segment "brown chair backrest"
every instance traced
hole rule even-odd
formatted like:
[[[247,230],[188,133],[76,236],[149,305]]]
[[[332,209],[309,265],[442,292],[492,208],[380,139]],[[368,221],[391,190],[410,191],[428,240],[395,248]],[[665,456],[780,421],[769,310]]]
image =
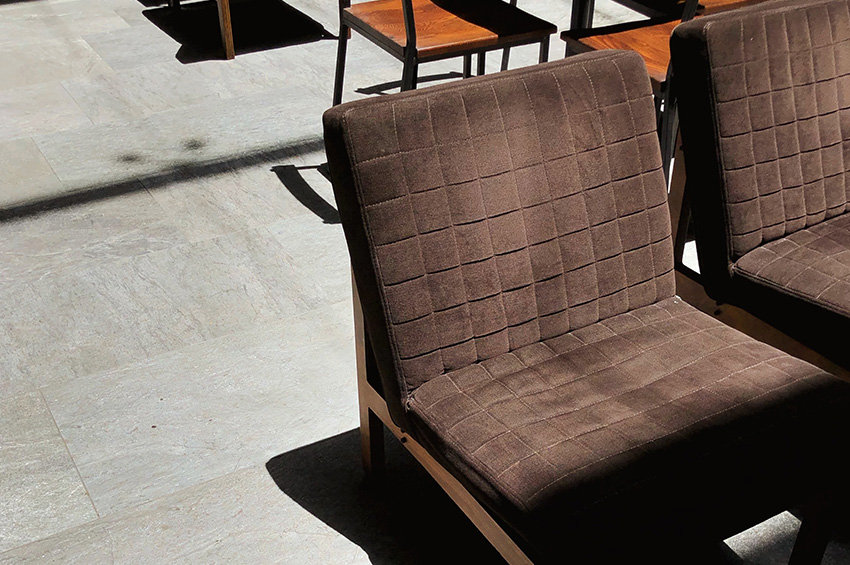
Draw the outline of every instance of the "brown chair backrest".
[[[687,190],[693,206],[701,269],[709,285],[724,285],[733,262],[762,244],[848,211],[848,171],[850,167],[850,11],[847,0],[780,0],[698,19],[677,27],[671,41],[673,69],[677,82],[682,133],[686,156]]]
[[[375,98],[333,108],[324,115],[326,150],[366,323],[393,418],[403,420],[402,407],[411,392],[431,378],[674,295],[670,227],[650,83],[639,54],[609,51],[401,95]]]

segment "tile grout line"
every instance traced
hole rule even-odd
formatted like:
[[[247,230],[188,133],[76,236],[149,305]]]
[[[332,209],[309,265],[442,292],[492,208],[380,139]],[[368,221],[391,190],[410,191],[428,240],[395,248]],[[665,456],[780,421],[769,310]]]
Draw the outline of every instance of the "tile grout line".
[[[93,499],[74,458],[69,449],[66,439],[62,433],[61,430],[43,393],[43,387],[38,387],[37,391],[48,412],[56,430],[60,437],[67,453],[72,463],[82,485],[85,491],[87,497],[92,507],[96,514],[97,518],[86,523],[89,523],[102,517],[94,503]]]

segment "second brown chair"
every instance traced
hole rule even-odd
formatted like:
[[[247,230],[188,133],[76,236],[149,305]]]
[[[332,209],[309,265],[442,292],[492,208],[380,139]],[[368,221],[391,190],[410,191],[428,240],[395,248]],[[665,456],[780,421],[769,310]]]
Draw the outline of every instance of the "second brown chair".
[[[548,59],[549,38],[557,30],[556,26],[519,9],[514,4],[498,0],[373,0],[352,5],[350,0],[340,0],[340,29],[333,104],[341,103],[347,46],[350,30],[355,30],[404,63],[401,90],[409,90],[416,87],[419,63],[464,56],[464,77],[471,75],[471,55],[478,52],[478,74],[483,74],[484,52],[526,44],[540,43],[540,63]]]

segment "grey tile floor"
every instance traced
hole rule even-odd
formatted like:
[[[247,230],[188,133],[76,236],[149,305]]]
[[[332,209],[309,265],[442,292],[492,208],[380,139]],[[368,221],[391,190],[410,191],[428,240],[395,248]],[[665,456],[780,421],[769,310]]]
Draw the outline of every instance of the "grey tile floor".
[[[218,61],[214,52],[189,65],[181,62],[187,48],[155,24],[165,8],[150,0],[1,0],[0,5],[0,563],[431,563],[438,561],[500,562],[496,554],[403,451],[391,443],[389,485],[377,492],[364,488],[359,467],[350,294],[346,251],[325,177],[320,118],[330,101],[336,43],[328,38],[240,53],[236,61]],[[397,88],[400,65],[355,35],[350,47],[346,100]],[[787,512],[728,541],[741,560],[772,564],[787,557],[798,522]],[[291,0],[305,27],[335,31],[335,1]],[[565,27],[570,16],[568,0],[523,0],[524,7]],[[633,16],[628,11],[600,0],[597,18],[608,23]],[[423,67],[424,80],[460,71],[459,61]],[[829,563],[850,563],[848,544],[832,543]],[[533,63],[536,47],[514,50],[512,67]],[[234,6],[234,17],[250,20],[251,2]],[[553,41],[553,58],[563,49]]]

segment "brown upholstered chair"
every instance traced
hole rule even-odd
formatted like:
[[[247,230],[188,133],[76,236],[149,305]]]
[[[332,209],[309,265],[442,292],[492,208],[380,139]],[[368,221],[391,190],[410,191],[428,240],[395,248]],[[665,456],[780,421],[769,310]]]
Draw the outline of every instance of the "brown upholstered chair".
[[[670,37],[675,27],[694,18],[697,14],[704,15],[730,10],[757,3],[764,0],[686,0],[678,3],[678,10],[673,10],[667,5],[668,12],[643,20],[602,27],[566,30],[561,33],[561,38],[566,44],[566,55],[606,49],[634,50],[642,56],[647,66],[655,95],[658,128],[665,172],[669,174],[669,167],[674,154],[678,123],[676,100],[671,88]]]
[[[649,79],[641,58],[635,53],[605,51],[419,91],[364,100],[332,108],[324,116],[326,150],[355,279],[361,424],[366,469],[380,467],[382,423],[393,431],[510,562],[604,562],[612,556],[631,558],[664,545],[668,559],[682,558],[675,550],[721,540],[831,486],[839,467],[832,459],[845,441],[850,385],[719,323],[676,297],[668,210]]]
[[[485,55],[487,51],[540,42],[540,62],[547,61],[550,36],[557,31],[556,26],[517,8],[514,1],[509,3],[498,0],[372,0],[351,4],[351,0],[339,0],[340,14],[340,27],[333,104],[341,103],[349,29],[356,31],[404,63],[401,90],[416,88],[418,77],[418,64],[462,56],[464,60],[464,77],[471,76],[471,56],[478,53],[478,75],[484,74]],[[503,67],[508,62],[506,52]]]
[[[674,70],[680,80],[682,127],[687,177],[686,200],[692,203],[701,279],[707,293],[715,300],[740,307],[777,328],[844,368],[850,368],[850,350],[846,337],[850,328],[850,147],[850,9],[846,0],[768,2],[756,7],[694,21],[677,29],[672,41]]]

